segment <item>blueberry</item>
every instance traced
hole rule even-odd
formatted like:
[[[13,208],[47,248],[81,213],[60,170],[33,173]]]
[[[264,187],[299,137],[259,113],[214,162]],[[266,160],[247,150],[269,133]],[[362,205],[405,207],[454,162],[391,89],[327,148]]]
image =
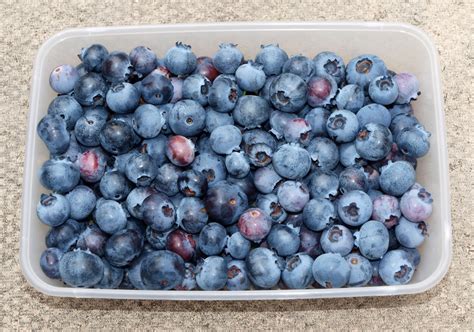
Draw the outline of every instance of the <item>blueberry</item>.
[[[358,153],[355,146],[355,142],[353,140],[352,142],[346,143],[339,145],[339,159],[341,164],[345,167],[355,166],[360,165],[366,163],[363,159]]]
[[[129,55],[130,60],[133,67],[136,73],[140,75],[147,75],[156,68],[158,60],[156,55],[150,48],[143,46],[140,46],[133,48]]]
[[[391,117],[390,113],[387,108],[381,105],[372,103],[365,106],[360,109],[357,113],[357,118],[359,122],[360,127],[362,127],[369,123],[374,123],[382,125],[388,128],[391,122]]]
[[[113,234],[125,228],[127,223],[127,216],[125,210],[120,203],[112,200],[99,199],[97,202],[95,211],[94,212],[94,218],[97,224],[104,233]]]
[[[419,251],[415,248],[410,248],[400,247],[400,249],[406,252],[410,260],[415,267],[419,265],[421,258]]]
[[[271,113],[270,111],[269,123],[271,128],[270,133],[272,133],[276,138],[280,139],[284,136],[286,128],[287,123],[293,119],[297,118],[297,115],[292,113],[287,113],[275,110],[274,109]]]
[[[132,84],[123,82],[111,87],[107,93],[106,97],[107,105],[112,111],[120,114],[132,112],[138,106],[140,98],[140,93],[136,87]]]
[[[261,129],[254,129],[250,130],[246,130],[242,136],[243,144],[243,149],[247,154],[251,154],[251,150],[252,146],[259,144],[267,146],[270,151],[274,151],[277,147],[277,142],[273,136],[269,133]]]
[[[174,133],[178,135],[189,136],[195,136],[202,132],[205,126],[206,117],[206,113],[203,107],[197,102],[193,100],[181,100],[175,104],[171,110],[170,114],[168,119],[170,127]]]
[[[80,234],[77,240],[76,247],[84,250],[88,250],[93,253],[99,256],[104,256],[105,252],[105,244],[108,238],[107,234],[106,234],[99,229],[96,224],[91,224]]]
[[[128,229],[124,229],[114,234],[107,240],[105,248],[105,257],[111,265],[118,267],[122,267],[129,264],[135,258],[139,255],[142,250],[144,238],[140,235],[137,231]]]
[[[213,59],[213,63],[217,70],[222,73],[227,74],[231,74],[235,73],[237,69],[243,61],[243,56],[242,52],[238,49],[236,44],[228,43],[223,43],[219,45],[219,50],[214,54]]]
[[[322,107],[330,105],[332,101],[336,95],[338,87],[336,81],[329,75],[318,75],[311,77],[308,81],[308,104],[312,107]]]
[[[209,104],[215,111],[224,113],[229,112],[233,110],[238,100],[239,94],[239,89],[235,81],[227,77],[220,75],[215,79],[209,92],[208,100]]]
[[[189,76],[184,80],[182,88],[182,95],[184,99],[191,99],[196,101],[204,106],[208,104],[208,98],[211,82],[205,76],[198,74],[194,74]]]
[[[104,60],[102,66],[102,74],[105,79],[113,84],[122,82],[127,81],[131,73],[133,68],[129,57],[126,53],[122,52],[114,51],[109,54]]]
[[[131,150],[135,144],[136,137],[134,132],[131,126],[127,122],[120,120],[109,120],[101,130],[99,138],[101,146],[108,152],[114,154],[122,154],[127,152]]]
[[[102,64],[109,54],[107,49],[103,45],[99,44],[93,44],[86,48],[82,48],[79,57],[84,65],[85,70],[90,71],[101,73],[102,69]]]
[[[326,124],[329,117],[330,113],[329,111],[323,108],[314,108],[309,111],[305,116],[305,120],[309,123],[312,132],[314,136],[327,136]]]
[[[324,198],[329,199],[333,198],[338,195],[339,181],[338,177],[335,173],[326,171],[316,170],[309,176],[309,180],[308,187],[312,198]]]
[[[338,109],[343,110],[347,110],[356,113],[363,107],[365,98],[363,89],[359,85],[355,84],[349,84],[341,88],[335,97],[335,101]]]
[[[59,262],[63,255],[63,252],[57,248],[52,247],[47,249],[41,254],[40,261],[40,265],[41,269],[46,276],[52,279],[60,279],[59,266]]]
[[[148,154],[142,153],[130,157],[126,165],[125,170],[125,174],[129,180],[138,186],[149,186],[157,175],[157,170],[154,163],[152,158]]]
[[[373,203],[375,199],[380,196],[384,194],[381,191],[372,189],[369,189],[367,192],[367,193],[370,197],[372,200]],[[376,220],[378,219],[374,218],[372,219],[376,219]]]
[[[43,141],[48,149],[52,154],[60,154],[66,152],[69,146],[70,142],[70,135],[67,130],[67,124],[65,120],[59,115],[54,115],[48,114],[41,119],[37,126],[37,132],[40,137]]]
[[[341,256],[345,256],[350,253],[354,244],[354,239],[352,234],[350,230],[346,227],[342,225],[334,225],[324,230],[321,236],[320,241],[322,249],[327,253],[339,253]]]
[[[78,142],[85,146],[89,146],[93,147],[101,145],[100,144],[99,136],[102,129],[106,123],[106,118],[102,117],[98,114],[90,112],[86,112],[83,116],[79,118],[75,124],[74,130],[75,136]]]
[[[374,55],[367,54],[365,55],[360,55],[354,58],[349,61],[346,67],[346,79],[349,84],[357,84],[365,90],[368,86],[370,82],[379,76],[386,75],[387,73],[387,69],[383,61],[378,57]]]
[[[239,66],[235,72],[235,76],[238,84],[241,89],[246,91],[253,92],[257,92],[264,86],[266,78],[265,74],[263,70],[263,65],[250,61],[246,63]]]
[[[303,212],[303,218],[305,226],[314,231],[320,231],[332,225],[334,220],[336,219],[336,213],[334,205],[332,202],[326,199],[317,197],[310,200],[305,206]]]
[[[72,190],[79,182],[80,178],[80,174],[79,170],[73,163],[66,159],[60,160],[50,159],[43,163],[40,169],[40,181],[42,185],[46,188],[56,192],[62,194],[66,193]]]
[[[250,289],[250,281],[248,275],[247,268],[244,261],[240,260],[232,260],[227,263],[227,278],[226,288],[229,290],[246,290]]]
[[[281,278],[287,287],[291,289],[303,289],[307,287],[315,281],[312,274],[312,268],[314,261],[310,255],[302,253],[298,253],[288,257],[286,260],[285,268],[282,272]]]
[[[286,123],[283,131],[286,142],[291,143],[298,143],[304,146],[308,145],[313,136],[312,133],[310,124],[304,119],[300,118],[292,118],[294,119],[289,119]]]
[[[166,150],[168,139],[165,135],[161,134],[154,138],[143,140],[139,150],[146,153],[150,155],[154,161],[157,168],[162,166],[167,160],[166,154]]]
[[[159,232],[164,232],[171,229],[175,224],[175,208],[173,204],[169,198],[165,195],[161,193],[155,193],[145,198],[141,206],[144,221],[148,225]]]
[[[243,152],[233,152],[226,156],[225,162],[226,168],[229,174],[238,178],[242,178],[248,175],[250,171],[250,166],[249,162],[247,158]]]
[[[342,171],[339,175],[339,192],[344,193],[354,190],[367,191],[368,189],[368,181],[365,175],[363,168],[356,166],[349,166]]]
[[[207,107],[209,108],[206,108],[206,125],[205,127],[207,132],[211,133],[212,131],[218,127],[226,125],[233,125],[234,123],[234,119],[231,114],[218,112],[211,108],[211,107]]]
[[[273,82],[278,76],[271,76],[267,77],[264,85],[259,92],[259,94],[258,95],[268,102],[270,104],[271,104],[270,95],[270,89],[271,85]]]
[[[202,197],[205,193],[207,189],[207,180],[205,176],[200,172],[195,171],[191,169],[192,170],[187,170],[181,173],[178,178],[178,187],[181,192],[186,196],[191,197]]]
[[[304,177],[309,171],[311,167],[311,160],[308,151],[302,148],[297,145],[291,144],[283,144],[274,154],[272,160],[275,171],[281,176],[288,179],[296,179]]]
[[[396,225],[401,215],[398,199],[392,196],[380,194],[380,196],[376,197],[373,201],[373,206],[372,219],[379,221],[384,223],[387,228],[389,229]]]
[[[65,252],[75,245],[80,235],[84,228],[84,225],[74,220],[70,219],[64,223],[59,226],[51,228],[46,237],[45,241],[48,248],[55,247]]]
[[[225,251],[235,259],[245,259],[250,251],[251,247],[251,242],[244,237],[238,230],[234,233],[228,238]]]
[[[224,160],[223,158],[215,154],[211,153],[202,153],[197,156],[191,166],[193,170],[201,172],[206,176],[209,186],[213,185],[220,181],[225,179],[227,175]]]
[[[49,84],[53,90],[60,94],[66,94],[72,91],[74,87],[80,76],[76,68],[68,64],[64,64],[57,67],[51,72],[49,79]]]
[[[346,256],[345,258],[348,263],[350,267],[350,275],[348,283],[348,287],[358,287],[367,285],[372,278],[373,272],[373,268],[371,262],[364,257],[356,253],[353,253]]]
[[[358,247],[361,254],[367,258],[372,260],[379,259],[387,252],[389,245],[389,233],[387,229],[384,224],[378,221],[371,220],[363,224],[360,229],[359,232],[355,233],[356,240],[355,243]]]
[[[299,228],[295,228],[290,225],[278,224],[274,224],[271,229],[266,239],[269,246],[272,249],[280,256],[284,257],[295,254],[298,250],[300,246]]]
[[[326,288],[339,288],[345,286],[349,282],[350,274],[350,266],[346,261],[340,254],[330,253],[326,253],[317,257],[314,262],[312,268],[313,276],[316,281],[322,286]]]
[[[182,99],[183,99],[183,87],[184,81],[182,78],[178,77],[171,77],[170,80],[173,87],[173,94],[171,99],[169,103],[173,104]]]
[[[177,290],[192,290],[197,288],[196,275],[196,266],[190,263],[185,263],[185,271],[183,280],[180,285],[178,285],[174,288]]]
[[[432,206],[433,200],[431,194],[423,187],[421,185],[415,184],[410,190],[403,194],[400,201],[400,208],[402,213],[404,217],[413,222],[420,222],[426,220],[431,216],[433,208]]]
[[[269,215],[274,223],[281,223],[287,218],[287,214],[278,201],[278,197],[274,194],[269,194],[265,195],[259,195],[256,203],[257,207],[263,211],[268,215]]]
[[[107,164],[107,160],[108,156],[99,148],[91,148],[86,150],[85,150],[77,156],[76,164],[79,169],[81,178],[85,181],[90,183],[99,182],[105,171]]]
[[[253,176],[250,172],[246,177],[240,178],[229,176],[226,181],[230,183],[230,184],[238,186],[244,193],[247,197],[249,202],[255,201],[256,198],[258,193],[256,188],[254,184]]]
[[[166,249],[170,251],[174,252],[183,258],[183,260],[188,261],[194,258],[196,253],[196,242],[194,238],[191,234],[185,232],[179,229],[178,229],[169,233],[166,240]]]
[[[301,253],[305,253],[314,259],[315,258],[323,253],[320,242],[321,233],[312,231],[307,228],[302,226],[300,230],[300,247],[298,251]]]
[[[344,62],[342,58],[336,54],[332,52],[325,51],[318,54],[313,58],[315,73],[318,75],[323,75],[323,74],[332,76],[337,83],[337,84],[341,84],[345,78],[345,69]]]
[[[101,105],[105,102],[106,94],[108,89],[107,85],[105,81],[101,75],[93,72],[90,72],[79,78],[74,87],[74,97],[81,105],[86,106],[94,106]]]
[[[307,90],[307,86],[304,80],[300,77],[291,73],[283,73],[274,80],[270,87],[270,99],[275,108],[281,111],[291,113],[297,112],[303,108],[307,101],[308,94]]]
[[[284,64],[282,68],[282,73],[291,73],[296,75],[300,77],[307,82],[315,73],[315,69],[314,64],[310,59],[305,56],[301,55],[296,55],[289,58]]]
[[[99,188],[102,195],[105,199],[112,200],[120,201],[125,199],[128,195],[131,190],[131,186],[130,183],[123,174],[119,171],[113,170],[114,171],[109,171],[104,174],[101,179]]]
[[[141,207],[145,199],[152,194],[156,192],[154,188],[150,187],[137,187],[131,191],[128,195],[126,199],[126,205],[127,209],[132,216],[139,219],[143,219],[143,215]]]
[[[408,255],[404,250],[393,250],[386,253],[380,262],[378,271],[383,281],[388,285],[397,285],[404,284],[408,283],[411,279],[413,275],[415,267]]]
[[[312,160],[317,167],[323,171],[327,171],[331,170],[336,167],[339,161],[339,150],[335,143],[329,139],[324,137],[315,137],[309,144],[307,149],[310,154]]]
[[[413,127],[419,123],[417,119],[417,118],[412,115],[408,114],[400,114],[393,118],[389,128],[392,133],[394,140],[397,141],[398,136],[403,130],[412,128]]]
[[[218,290],[224,288],[227,282],[227,266],[226,262],[223,257],[215,256],[211,256],[206,258],[197,265],[196,270],[196,280],[197,284],[201,289],[206,290]]]
[[[143,259],[140,268],[140,275],[144,285],[148,289],[168,290],[180,285],[184,278],[185,270],[184,260],[178,255],[172,252],[165,250],[159,250],[161,251],[152,252]]]
[[[263,65],[263,69],[264,73],[268,76],[274,75],[278,75],[281,73],[283,65],[285,64],[288,59],[288,55],[284,50],[280,48],[278,44],[271,44],[267,45],[261,45],[261,49],[257,55],[256,54],[255,62]]]
[[[380,176],[380,187],[384,193],[394,196],[400,196],[408,190],[415,182],[416,174],[414,169],[412,165],[405,161],[394,161],[396,162],[391,162],[386,166],[382,167],[382,170]]]
[[[355,147],[358,154],[363,158],[367,160],[374,161],[380,160],[386,157],[391,150],[393,141],[391,131],[385,126],[371,122],[363,126],[357,136],[355,143]]]
[[[401,217],[398,224],[395,228],[396,237],[399,243],[403,246],[409,248],[416,248],[422,244],[427,233],[427,229],[426,225],[423,221],[419,222],[412,222],[403,217]]]
[[[403,114],[409,115],[413,115],[413,109],[411,105],[412,104],[404,104],[398,105],[396,104],[389,108],[389,109],[392,119],[392,120],[397,116]]]
[[[392,78],[396,83],[398,87],[398,96],[395,102],[397,104],[407,104],[412,100],[417,98],[420,93],[419,90],[419,83],[415,75],[408,73],[399,73]]]
[[[219,74],[218,70],[214,66],[212,58],[211,58],[207,56],[197,57],[197,66],[194,72],[196,74],[200,74],[204,76],[212,82]]]
[[[209,188],[205,200],[206,209],[210,219],[225,225],[229,225],[236,222],[241,214],[248,206],[248,200],[247,196],[239,186],[224,181],[220,181]]]
[[[275,171],[271,165],[264,167],[258,168],[254,173],[254,183],[256,187],[260,192],[264,194],[268,194],[274,191],[278,184],[283,180]]]
[[[269,119],[271,109],[267,101],[261,97],[252,95],[247,95],[239,98],[233,111],[233,117],[236,123],[246,128],[246,129],[250,129],[258,127],[264,123]]]
[[[242,140],[242,135],[239,128],[232,125],[225,125],[216,128],[211,133],[209,142],[214,152],[221,154],[229,154],[235,150],[239,150],[239,147]]]
[[[349,142],[355,139],[359,130],[359,123],[357,118],[355,114],[349,111],[345,110],[339,110],[332,112],[327,121],[326,126],[327,131],[329,136],[337,143],[342,143]]]
[[[272,223],[272,219],[262,210],[257,208],[251,208],[241,214],[237,225],[239,230],[243,237],[251,241],[255,242],[259,242],[267,236],[270,231]]]
[[[178,224],[186,231],[192,233],[199,233],[202,229],[208,222],[208,216],[206,211],[205,206],[203,201],[197,198],[193,197],[184,197],[180,202],[177,207],[176,212],[176,219]]]
[[[171,101],[174,92],[174,88],[170,79],[166,77],[161,74],[156,70],[154,70],[144,78],[141,82],[141,95],[145,102],[151,104],[156,105],[160,105],[165,104]]]
[[[59,265],[59,271],[62,281],[71,286],[76,287],[90,287],[95,285],[101,281],[104,271],[104,265],[101,259],[97,256],[86,251],[76,250],[64,254],[60,260]]]
[[[47,195],[42,193],[36,209],[37,215],[41,222],[45,224],[53,227],[58,226],[64,223],[70,216],[71,209],[69,201],[62,195],[54,193]]]
[[[339,218],[346,224],[350,226],[358,226],[363,224],[368,221],[371,216],[373,207],[372,206],[372,201],[368,195],[364,192],[359,190],[352,190],[354,191],[349,191],[343,194],[339,200],[337,206]]]
[[[369,85],[368,92],[370,97],[374,102],[378,104],[387,105],[391,104],[397,100],[399,93],[398,89],[398,85],[396,81],[393,77],[389,76],[380,76],[375,78],[371,81]]]
[[[70,206],[70,218],[77,220],[82,220],[87,218],[92,212],[95,207],[96,203],[96,196],[93,190],[88,187],[83,185],[79,185],[67,194],[66,197],[69,202]]]
[[[124,276],[124,270],[121,268],[115,267],[111,265],[104,259],[102,259],[103,265],[104,265],[104,269],[102,278],[99,283],[94,286],[95,288],[110,289],[114,289],[118,288],[122,281]]]
[[[277,194],[279,202],[286,211],[291,212],[298,212],[302,211],[304,207],[309,200],[309,189],[304,183],[296,181],[285,181],[279,186]]]
[[[221,225],[217,223],[213,222],[204,226],[201,231],[199,235],[198,242],[198,247],[204,254],[209,256],[216,255],[220,254],[224,248],[226,244],[227,240],[227,234],[225,228]]]
[[[48,114],[62,118],[66,123],[67,130],[71,130],[74,128],[75,124],[80,117],[84,115],[84,111],[82,107],[72,96],[68,95],[60,95],[55,98],[48,106]]]
[[[178,76],[181,75],[186,75],[192,73],[195,69],[197,65],[197,59],[195,55],[191,50],[191,46],[184,44],[180,42],[176,42],[176,45],[167,51],[164,57],[164,63],[171,73]]]
[[[164,232],[160,232],[153,229],[152,227],[148,226],[147,228],[146,226],[145,236],[148,244],[149,243],[150,244],[152,248],[158,250],[162,250],[166,248],[167,239],[169,235],[175,228],[175,227],[169,230]]]
[[[246,264],[249,277],[253,284],[259,288],[268,289],[272,288],[278,284],[281,276],[281,267],[282,263],[280,258],[270,249],[260,247],[258,248],[252,249],[246,259]]]
[[[396,142],[401,152],[409,157],[416,158],[422,157],[427,154],[430,148],[430,144],[429,137],[432,135],[421,125],[417,124],[412,127],[404,129],[400,132],[397,138]]]

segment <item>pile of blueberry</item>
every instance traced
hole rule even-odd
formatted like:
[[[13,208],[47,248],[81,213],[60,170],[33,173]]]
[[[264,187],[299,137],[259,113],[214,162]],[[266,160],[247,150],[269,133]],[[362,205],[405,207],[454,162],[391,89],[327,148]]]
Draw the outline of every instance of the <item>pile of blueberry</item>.
[[[420,260],[416,247],[422,244],[427,232],[425,221],[432,213],[432,197],[415,179],[416,159],[428,153],[430,135],[418,121],[410,104],[420,94],[416,76],[408,73],[393,73],[376,55],[359,55],[345,65],[341,57],[331,52],[323,52],[310,59],[302,55],[290,56],[277,45],[262,46],[254,61],[246,60],[235,44],[222,43],[214,56],[197,58],[188,45],[177,43],[161,59],[149,48],[140,46],[127,53],[108,50],[98,43],[81,50],[79,66],[61,65],[52,71],[49,84],[58,94],[37,126],[37,132],[52,155],[40,168],[40,182],[53,193],[41,195],[37,210],[38,220],[52,227],[46,237],[47,248],[41,256],[40,265],[45,274],[70,286],[105,288],[234,290],[284,288],[331,287],[404,284],[409,282]]]

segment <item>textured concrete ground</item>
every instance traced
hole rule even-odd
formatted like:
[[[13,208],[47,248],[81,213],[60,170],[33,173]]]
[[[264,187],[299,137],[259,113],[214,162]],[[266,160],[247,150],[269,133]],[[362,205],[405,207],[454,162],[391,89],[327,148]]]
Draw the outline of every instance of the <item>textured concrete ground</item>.
[[[199,328],[208,329],[261,328],[266,329],[350,329],[359,330],[389,328],[394,329],[472,329],[472,304],[473,274],[472,269],[473,181],[473,139],[474,117],[472,109],[473,77],[472,21],[473,23],[473,1],[346,1],[252,1],[248,4],[242,1],[222,1],[214,4],[201,1],[155,1],[146,3],[141,1],[75,1],[50,4],[35,1],[17,2],[2,0],[0,4],[0,122],[0,256],[0,327],[8,329],[138,328],[173,329]],[[117,301],[52,298],[41,294],[30,287],[22,276],[19,265],[20,206],[28,98],[33,59],[39,46],[51,35],[69,27],[197,22],[236,21],[278,21],[368,20],[411,23],[423,29],[433,38],[440,56],[448,136],[454,246],[452,263],[449,273],[438,286],[424,294],[386,298],[365,298],[282,302],[278,301],[258,302],[205,302]]]

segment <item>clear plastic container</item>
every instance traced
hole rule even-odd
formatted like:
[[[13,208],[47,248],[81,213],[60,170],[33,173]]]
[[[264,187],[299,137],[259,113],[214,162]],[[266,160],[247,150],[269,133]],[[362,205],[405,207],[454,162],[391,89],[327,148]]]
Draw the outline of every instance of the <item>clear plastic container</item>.
[[[445,125],[437,53],[430,39],[419,29],[405,24],[332,22],[328,23],[232,23],[93,28],[84,28],[63,31],[46,41],[40,48],[34,66],[30,102],[29,126],[24,173],[22,207],[21,265],[25,277],[32,286],[43,293],[54,296],[103,298],[188,300],[242,300],[320,298],[397,295],[423,292],[435,286],[447,272],[451,258],[451,231],[447,151],[445,137]],[[434,199],[434,213],[428,221],[430,234],[421,248],[422,259],[412,281],[408,285],[331,289],[224,291],[175,291],[87,289],[66,287],[61,282],[49,279],[41,272],[38,259],[45,248],[44,239],[49,228],[38,221],[35,210],[39,195],[46,190],[39,184],[38,171],[41,165],[48,157],[48,151],[36,134],[36,126],[40,118],[46,114],[48,105],[55,95],[48,83],[49,74],[56,65],[67,63],[76,64],[80,48],[93,43],[102,43],[110,50],[129,50],[138,45],[147,45],[161,57],[177,40],[191,45],[197,55],[213,55],[219,43],[227,41],[237,43],[247,58],[253,58],[261,44],[277,43],[291,55],[300,53],[312,57],[319,52],[329,50],[339,53],[346,61],[359,54],[370,53],[379,55],[392,70],[413,72],[419,78],[422,94],[414,104],[415,114],[432,134],[430,153],[420,160],[417,172],[417,180],[428,188]]]

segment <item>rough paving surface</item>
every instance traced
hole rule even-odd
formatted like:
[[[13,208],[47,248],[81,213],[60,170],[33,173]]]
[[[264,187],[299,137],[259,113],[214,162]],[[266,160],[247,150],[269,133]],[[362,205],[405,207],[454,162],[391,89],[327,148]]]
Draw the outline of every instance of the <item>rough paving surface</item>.
[[[93,329],[97,328],[162,329],[258,329],[382,329],[437,329],[441,328],[468,330],[472,328],[473,247],[471,233],[474,212],[472,175],[474,171],[473,136],[474,120],[472,99],[473,89],[473,45],[472,34],[473,2],[469,0],[452,2],[422,1],[387,2],[379,1],[351,1],[351,5],[344,5],[342,1],[252,1],[248,4],[241,1],[230,1],[213,4],[200,1],[159,2],[115,1],[74,1],[49,5],[31,1],[19,3],[6,0],[0,2],[0,141],[0,256],[0,329]],[[28,99],[33,60],[39,46],[49,37],[65,28],[74,27],[194,22],[237,21],[253,21],[296,21],[351,20],[398,21],[411,23],[425,30],[434,40],[440,55],[448,135],[454,241],[453,261],[449,273],[438,286],[424,294],[385,298],[364,298],[323,300],[248,302],[187,302],[83,300],[54,298],[43,295],[31,288],[22,276],[19,265],[20,207]]]

